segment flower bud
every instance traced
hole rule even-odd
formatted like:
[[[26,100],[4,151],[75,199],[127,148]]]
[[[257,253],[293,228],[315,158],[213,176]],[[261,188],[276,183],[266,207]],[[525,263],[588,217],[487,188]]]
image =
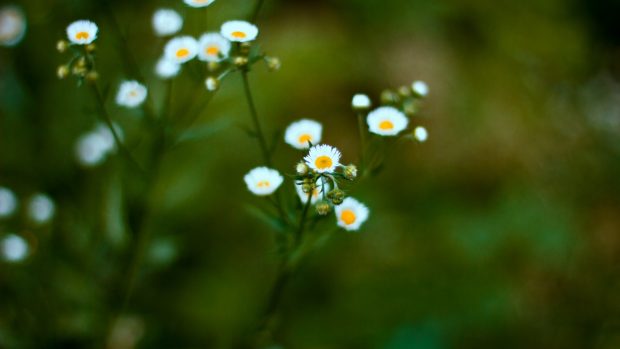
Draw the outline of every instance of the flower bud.
[[[213,61],[207,63],[207,67],[210,72],[216,71],[219,67],[220,66],[219,62]]]
[[[394,104],[398,103],[399,99],[399,97],[395,92],[388,90],[386,90],[381,93],[381,100],[383,104]]]
[[[68,66],[66,65],[62,65],[58,67],[57,72],[57,76],[59,79],[63,79],[67,77],[69,75],[70,71]]]
[[[421,97],[426,97],[429,91],[428,85],[423,81],[414,81],[411,86],[412,91],[418,96]]]
[[[411,96],[412,91],[411,90],[408,86],[402,86],[398,88],[398,94],[402,97],[406,97],[404,98]]]
[[[428,137],[428,133],[426,129],[424,127],[420,126],[419,126],[414,129],[414,138],[420,142],[422,142],[421,143],[426,141]]]
[[[299,162],[296,166],[296,171],[298,175],[302,176],[306,175],[309,171],[309,169],[308,165],[304,162]]]
[[[417,113],[418,109],[413,100],[408,100],[408,101],[404,103],[403,108],[404,113],[409,116],[413,116]]]
[[[281,67],[281,62],[279,58],[275,57],[267,57],[266,59],[267,65],[270,71],[276,71],[280,69]]]
[[[96,45],[93,43],[90,44],[85,46],[85,48],[86,52],[91,53],[95,51],[96,49]]]
[[[248,55],[250,51],[251,47],[251,43],[249,42],[244,42],[240,44],[240,52],[244,55]]]
[[[63,53],[67,50],[69,45],[67,41],[63,40],[59,40],[56,45],[56,49],[61,53]]]
[[[339,189],[335,189],[327,193],[327,197],[335,206],[339,205],[344,201],[345,195],[344,191],[343,191]]]
[[[331,210],[331,207],[328,202],[324,201],[325,200],[321,200],[316,203],[315,207],[318,214],[323,216],[328,214]]]
[[[315,184],[312,178],[307,178],[303,180],[302,186],[302,190],[304,193],[308,193],[313,192],[315,188]]]
[[[241,68],[242,67],[246,66],[248,63],[248,58],[243,56],[236,56],[238,57],[234,57],[233,62],[236,66]]]
[[[91,71],[87,73],[85,77],[89,82],[93,82],[97,80],[99,78],[99,74],[95,71]]]
[[[213,77],[207,77],[207,79],[205,81],[205,85],[207,90],[212,92],[217,90],[219,87],[219,81],[217,78]]]
[[[77,60],[76,65],[77,67],[82,68],[86,68],[86,59],[85,57],[81,57]]]
[[[354,110],[359,110],[361,111],[369,109],[371,105],[371,101],[369,97],[367,95],[363,94],[357,94],[353,96],[352,102],[352,106]]]
[[[346,179],[351,180],[355,179],[357,177],[357,173],[358,171],[356,166],[352,164],[350,164],[344,168],[344,175]]]

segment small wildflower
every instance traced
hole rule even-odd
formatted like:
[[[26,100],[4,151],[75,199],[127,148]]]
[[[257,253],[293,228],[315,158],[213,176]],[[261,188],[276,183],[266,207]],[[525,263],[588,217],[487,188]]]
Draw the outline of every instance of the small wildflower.
[[[415,93],[419,96],[423,97],[427,96],[427,95],[429,91],[428,85],[423,81],[416,81],[412,83],[411,87],[414,93]]]
[[[333,147],[328,145],[316,145],[309,149],[308,155],[304,159],[310,168],[314,170],[319,173],[332,172],[340,165],[340,159],[341,155],[340,151]]]
[[[331,210],[331,206],[330,205],[327,201],[321,200],[316,203],[315,207],[318,214],[324,216],[328,214]]]
[[[18,203],[17,197],[15,195],[11,190],[5,187],[0,187],[0,218],[4,218],[9,217],[14,213],[17,207]]]
[[[147,88],[143,85],[136,81],[124,81],[120,86],[119,90],[116,97],[116,103],[121,106],[129,108],[134,108],[142,104],[145,100],[147,96]]]
[[[345,198],[345,192],[337,188],[327,193],[327,197],[335,206],[342,204],[342,203]]]
[[[305,162],[301,161],[296,166],[296,171],[298,175],[302,176],[306,175],[309,171],[309,167],[308,166]]]
[[[169,59],[165,57],[160,58],[155,67],[155,71],[158,76],[163,79],[169,79],[173,77],[177,76],[182,66],[176,62]]]
[[[54,217],[55,211],[55,205],[51,198],[44,194],[37,194],[31,198],[28,207],[28,215],[32,221],[38,224],[44,224],[50,221]]]
[[[367,122],[370,132],[383,136],[395,136],[407,127],[408,123],[408,118],[399,110],[393,107],[379,107],[368,114],[367,118]]]
[[[180,64],[187,62],[195,58],[198,52],[198,43],[193,37],[189,36],[180,36],[172,39],[167,43],[164,49],[164,54],[166,58],[175,63]]]
[[[218,33],[204,33],[199,39],[198,44],[199,48],[198,53],[198,57],[201,61],[212,62],[217,62],[222,60],[228,57],[231,47],[230,41]]]
[[[283,181],[283,178],[278,171],[265,167],[256,167],[244,176],[244,180],[250,192],[259,196],[264,196],[269,195],[276,191]]]
[[[9,234],[3,238],[0,245],[3,258],[9,262],[19,262],[26,258],[29,252],[29,248],[27,242],[20,236],[13,234]]]
[[[189,5],[191,7],[198,8],[205,7],[209,5],[215,1],[216,0],[183,0],[185,4]]]
[[[357,231],[367,219],[369,215],[369,210],[366,206],[355,199],[348,196],[335,210],[338,225],[348,231]]]
[[[325,184],[325,186],[321,185],[315,186],[312,190],[311,200],[311,204],[315,204],[319,199],[321,196],[323,192],[323,190],[328,191],[330,187],[329,184]],[[296,191],[300,199],[300,200],[303,204],[307,203],[308,199],[308,192],[304,192],[302,184],[295,184]]]
[[[212,77],[208,77],[205,81],[205,85],[207,90],[212,92],[217,90],[219,87],[219,80],[216,78]]]
[[[426,129],[427,128],[421,127],[423,126],[419,126],[414,129],[414,137],[420,142],[424,142],[426,141],[428,137],[428,133]]]
[[[7,6],[0,9],[0,45],[9,47],[17,45],[23,38],[25,34],[27,26],[26,19],[23,13],[19,8],[12,6]]]
[[[69,41],[74,44],[81,45],[87,45],[92,43],[97,37],[98,29],[97,25],[93,22],[88,20],[79,20],[72,23],[68,26],[66,31]]]
[[[229,40],[233,42],[247,42],[255,40],[257,36],[259,31],[257,27],[249,22],[238,20],[234,20],[232,21],[228,21],[223,24],[221,28],[221,34]]]
[[[322,125],[317,121],[306,119],[302,119],[292,123],[286,129],[284,138],[286,143],[297,149],[305,149],[309,148],[310,144],[315,144],[321,142],[322,130]]]
[[[356,166],[352,164],[350,164],[344,168],[344,175],[346,179],[350,180],[354,180],[357,176],[358,171]]]
[[[152,20],[153,28],[157,36],[165,36],[172,35],[176,33],[182,28],[183,24],[183,18],[175,11],[171,9],[166,9],[162,8],[157,10],[154,14]]]
[[[367,110],[371,105],[371,101],[370,99],[367,95],[363,94],[357,94],[353,96],[352,101],[352,105],[353,109],[358,110]]]

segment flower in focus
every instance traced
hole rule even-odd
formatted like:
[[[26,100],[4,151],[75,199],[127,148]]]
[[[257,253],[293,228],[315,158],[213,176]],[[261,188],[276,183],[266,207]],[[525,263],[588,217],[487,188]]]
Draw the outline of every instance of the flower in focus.
[[[329,183],[325,183],[324,185],[319,184],[313,189],[311,199],[311,204],[315,204],[322,196],[324,192],[327,193],[331,188]],[[295,184],[296,191],[302,203],[303,204],[307,203],[309,194],[303,191],[303,184]]]
[[[26,24],[26,18],[20,9],[12,6],[8,6],[0,9],[0,45],[5,46],[15,46],[22,40],[25,34],[27,25]]]
[[[193,37],[189,36],[180,36],[172,39],[167,43],[164,49],[164,56],[171,61],[180,64],[187,62],[193,59],[197,55],[198,49],[198,43]]]
[[[160,58],[155,67],[155,71],[158,76],[163,79],[168,79],[177,76],[180,70],[181,66],[180,64],[165,57]]]
[[[20,236],[14,234],[10,234],[5,236],[0,243],[0,245],[2,256],[6,261],[13,262],[19,262],[26,258],[29,252],[29,248],[27,242]]]
[[[308,154],[304,159],[310,168],[314,170],[319,173],[332,172],[340,165],[340,159],[341,155],[340,151],[333,147],[328,145],[316,145],[311,147]]]
[[[121,106],[132,108],[137,107],[145,101],[147,94],[147,88],[143,85],[136,81],[125,81],[121,83],[119,90],[116,97],[116,103]]]
[[[153,16],[152,22],[153,28],[155,32],[158,36],[165,36],[172,35],[176,33],[182,28],[183,24],[183,18],[175,11],[171,9],[158,9]]]
[[[66,31],[69,41],[75,44],[81,45],[85,45],[90,44],[97,38],[98,29],[97,25],[93,22],[88,20],[79,20],[72,23],[68,26]]]
[[[277,170],[272,169],[265,167],[256,167],[244,176],[244,180],[249,190],[254,194],[260,196],[264,196],[269,195],[276,191],[282,183],[284,179]]]
[[[420,126],[419,126],[415,128],[414,133],[414,137],[420,142],[424,142],[426,141],[428,137],[428,133],[426,129],[424,127]]]
[[[393,107],[380,107],[370,112],[367,117],[367,122],[370,132],[383,136],[395,136],[407,127],[408,123],[408,118],[399,110]]]
[[[205,7],[209,5],[215,1],[216,0],[184,0],[184,3],[192,7],[196,8]]]
[[[313,120],[305,119],[304,119],[291,123],[286,129],[284,138],[286,143],[297,149],[309,149],[310,143],[315,144],[321,142],[322,126],[320,123]]]
[[[0,187],[0,218],[9,217],[14,213],[18,205],[18,201],[14,193],[9,189],[5,187]]]
[[[44,194],[39,193],[32,197],[29,203],[28,208],[28,215],[32,221],[38,224],[44,224],[50,221],[54,217],[55,211],[55,205],[51,198]]]
[[[355,231],[359,229],[362,224],[366,221],[369,215],[369,210],[366,206],[355,199],[348,196],[340,205],[335,207],[335,211],[338,225],[348,231]]]
[[[420,96],[424,97],[428,94],[429,90],[428,85],[423,81],[414,81],[411,86],[413,91]]]
[[[198,57],[201,61],[212,62],[217,62],[228,57],[231,46],[230,41],[218,33],[205,33],[199,38],[198,45],[199,48],[198,53]]]
[[[254,25],[248,22],[239,20],[234,20],[232,21],[228,21],[223,24],[221,28],[221,33],[224,37],[233,42],[246,42],[253,41],[257,37],[258,33],[258,28]]]
[[[363,94],[356,94],[352,99],[352,107],[355,109],[366,109],[370,108],[371,104],[371,100],[370,99],[367,95]]]

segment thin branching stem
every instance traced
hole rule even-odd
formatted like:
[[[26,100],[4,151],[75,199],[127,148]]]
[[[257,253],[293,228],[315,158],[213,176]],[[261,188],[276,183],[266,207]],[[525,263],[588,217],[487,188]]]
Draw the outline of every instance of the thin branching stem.
[[[365,170],[365,165],[366,143],[366,129],[364,121],[364,113],[360,112],[358,112],[358,125],[360,140],[360,172],[363,174]]]
[[[254,127],[255,135],[258,139],[260,148],[266,165],[271,167],[271,158],[265,138],[256,109],[254,101],[251,92],[248,79],[247,70],[243,70],[241,73],[243,81],[244,89],[247,102]]]
[[[264,0],[257,0],[256,4],[250,17],[250,22],[254,23],[255,22],[256,22],[258,15],[264,3]]]
[[[311,201],[313,193],[312,189],[308,194],[307,200],[305,204],[304,205],[302,213],[300,217],[299,225],[298,226],[295,235],[295,243],[294,247],[295,249],[301,244],[303,237],[303,233],[305,229],[306,221],[309,209],[311,205]]]

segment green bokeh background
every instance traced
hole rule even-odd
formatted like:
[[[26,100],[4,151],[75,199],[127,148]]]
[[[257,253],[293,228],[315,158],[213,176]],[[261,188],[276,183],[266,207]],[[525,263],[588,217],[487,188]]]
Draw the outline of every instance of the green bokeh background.
[[[417,79],[427,81],[431,91],[414,123],[428,128],[430,140],[423,144],[404,142],[391,146],[385,171],[354,188],[352,195],[369,205],[372,215],[359,233],[338,232],[325,246],[309,255],[285,291],[275,337],[283,348],[381,348],[386,349],[499,348],[620,348],[620,76],[620,32],[615,21],[620,8],[616,1],[560,0],[485,1],[481,0],[346,0],[284,1],[267,0],[257,20],[261,48],[284,62],[278,73],[256,64],[250,76],[260,115],[269,134],[277,134],[297,118],[313,118],[324,123],[324,141],[342,150],[345,162],[357,161],[359,140],[349,98],[362,91],[376,99],[383,88],[395,88]],[[57,202],[57,217],[51,226],[34,229],[20,216],[0,223],[0,234],[19,233],[31,243],[31,256],[20,264],[0,264],[0,348],[104,348],[119,301],[119,280],[126,268],[132,238],[124,228],[133,204],[141,199],[141,187],[117,155],[93,170],[79,167],[74,156],[75,140],[97,123],[93,100],[87,89],[55,78],[56,67],[68,57],[55,52],[55,44],[71,21],[86,17],[99,23],[97,61],[101,85],[110,89],[109,111],[131,140],[141,139],[141,111],[129,111],[113,105],[114,89],[127,75],[100,1],[58,0],[18,1],[29,21],[27,36],[18,47],[0,49],[0,185],[12,188],[21,198],[39,190],[50,194]],[[150,197],[149,249],[122,326],[139,335],[139,348],[228,348],[252,326],[275,277],[277,258],[272,230],[245,209],[262,202],[247,191],[241,177],[262,161],[255,141],[243,130],[251,124],[238,73],[223,80],[221,90],[198,121],[200,137],[179,145],[167,154]],[[158,6],[178,9],[187,20],[183,32],[192,35],[217,28],[225,20],[248,17],[254,1],[218,0],[208,8],[206,29],[204,11],[187,8],[180,0],[140,2],[110,1],[148,84],[151,100],[159,108],[166,85],[152,74],[164,42],[153,35],[149,18]],[[186,70],[174,84],[173,110],[182,110],[189,96],[206,97],[203,82]],[[302,154],[282,144],[277,149],[275,168],[289,174]],[[131,148],[142,158],[146,147],[136,140]],[[282,189],[291,202],[294,196],[290,181]]]

